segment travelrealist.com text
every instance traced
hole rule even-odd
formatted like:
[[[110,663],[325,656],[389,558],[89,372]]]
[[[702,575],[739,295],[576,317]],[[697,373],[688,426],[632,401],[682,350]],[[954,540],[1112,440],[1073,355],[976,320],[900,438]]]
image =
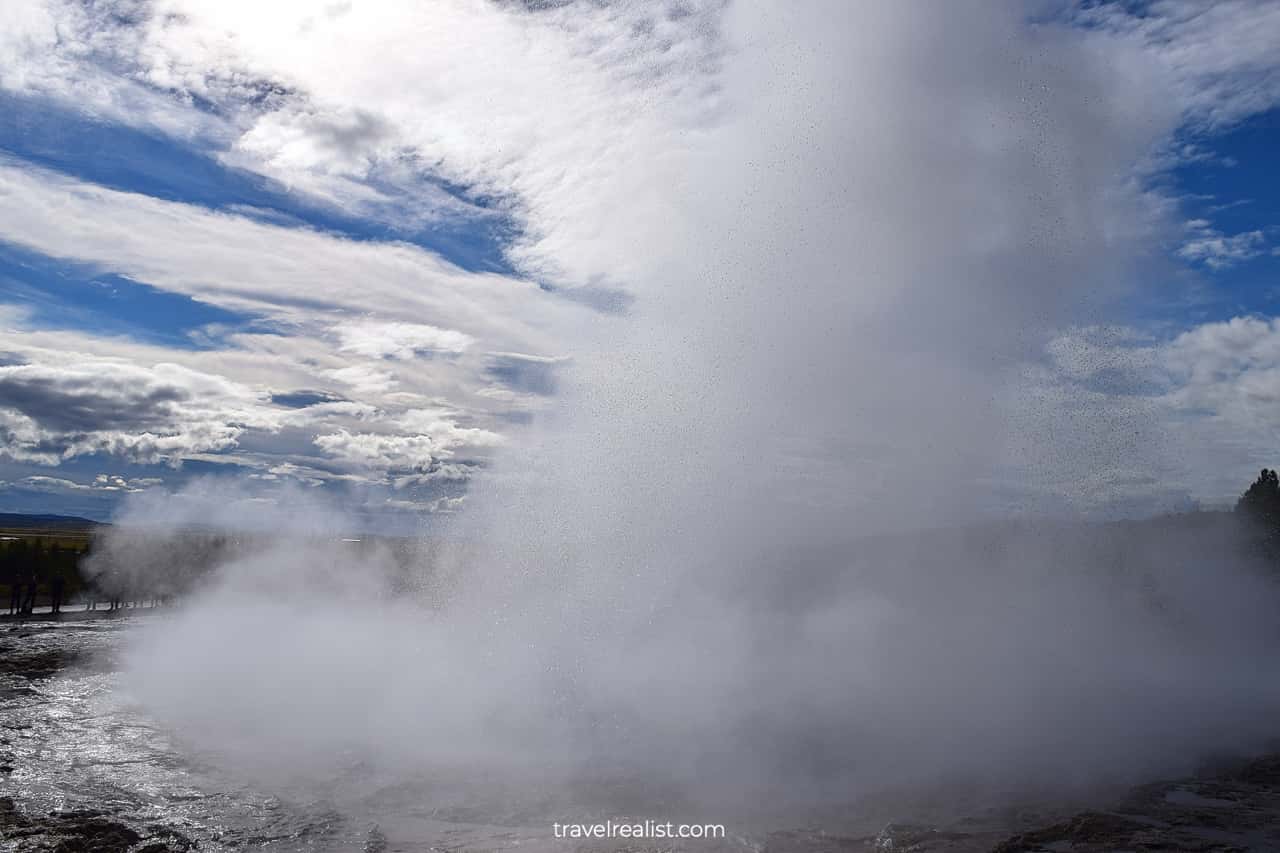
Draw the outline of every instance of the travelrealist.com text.
[[[726,836],[724,826],[717,824],[676,824],[651,820],[639,822],[615,822],[610,820],[603,823],[586,824],[554,823],[553,830],[555,838],[586,839],[602,839],[625,838],[642,839],[665,838],[700,839],[722,839]]]

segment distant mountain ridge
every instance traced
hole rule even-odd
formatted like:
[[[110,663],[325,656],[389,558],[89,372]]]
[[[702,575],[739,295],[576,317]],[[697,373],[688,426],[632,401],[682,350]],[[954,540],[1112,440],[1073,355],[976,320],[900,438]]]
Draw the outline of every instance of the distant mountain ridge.
[[[82,517],[51,514],[0,513],[0,528],[11,530],[83,530],[99,526],[103,523]]]

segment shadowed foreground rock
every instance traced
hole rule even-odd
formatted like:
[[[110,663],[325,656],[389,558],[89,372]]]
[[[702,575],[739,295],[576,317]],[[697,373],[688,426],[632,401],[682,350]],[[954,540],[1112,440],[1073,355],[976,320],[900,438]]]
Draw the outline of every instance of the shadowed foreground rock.
[[[104,812],[93,810],[54,812],[44,816],[31,816],[17,809],[11,799],[0,796],[0,837],[14,843],[16,849],[50,851],[54,853],[121,853],[128,850],[137,853],[183,853],[193,848],[190,841],[173,830],[161,827],[151,828],[151,834],[145,836],[131,827],[112,819]]]
[[[1086,812],[1068,821],[1015,836],[996,846],[994,853],[1068,849],[1074,851],[1150,850],[1205,851],[1259,851],[1280,849],[1280,757],[1270,756],[1215,776],[1140,787],[1110,812]]]
[[[1012,835],[972,817],[947,827],[899,823],[891,824],[874,836],[854,837],[804,830],[770,833],[763,847],[764,853],[1026,853],[1118,853],[1122,851],[1165,851],[1172,853],[1230,853],[1280,851],[1280,756],[1273,755],[1195,778],[1139,786],[1111,808],[1088,810],[1064,819],[1050,819]]]

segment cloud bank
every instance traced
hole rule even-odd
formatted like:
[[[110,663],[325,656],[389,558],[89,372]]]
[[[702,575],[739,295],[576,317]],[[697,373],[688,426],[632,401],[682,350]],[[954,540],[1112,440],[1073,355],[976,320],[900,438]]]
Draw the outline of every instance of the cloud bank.
[[[832,12],[842,49],[819,43],[810,15],[746,4],[556,4],[534,7],[473,2],[334,6],[174,0],[85,4],[23,0],[2,44],[5,90],[155,133],[320,205],[378,222],[481,223],[500,217],[512,225],[504,252],[516,275],[468,272],[415,245],[351,239],[245,210],[218,211],[79,181],[11,158],[0,168],[5,243],[253,317],[251,329],[193,329],[202,356],[10,322],[16,357],[35,363],[53,343],[90,357],[130,361],[136,371],[181,364],[239,389],[148,430],[107,415],[83,436],[50,433],[20,408],[6,409],[18,459],[48,463],[86,452],[172,464],[212,458],[261,473],[299,471],[311,482],[401,483],[425,466],[473,467],[470,459],[348,450],[355,444],[445,447],[452,439],[405,432],[414,410],[447,410],[447,428],[503,435],[545,413],[550,395],[566,392],[565,410],[603,404],[573,396],[574,381],[594,389],[619,341],[655,364],[628,382],[659,386],[679,368],[702,374],[698,391],[646,387],[634,396],[682,409],[714,408],[713,424],[751,398],[750,431],[727,442],[795,475],[766,493],[813,504],[878,505],[873,485],[928,468],[972,483],[1008,480],[994,503],[1004,508],[1028,468],[1074,467],[1055,443],[1006,427],[1028,395],[1075,395],[1074,385],[1042,386],[1048,341],[1107,322],[1116,301],[1142,295],[1141,272],[1164,248],[1215,271],[1265,252],[1261,232],[1223,233],[1208,222],[1178,222],[1177,203],[1147,180],[1167,166],[1203,155],[1201,137],[1271,107],[1278,99],[1268,37],[1279,25],[1269,4],[1229,3],[1203,13],[1193,4],[1157,3],[1138,16],[1117,5],[1032,10],[1010,2],[965,22],[913,13]],[[286,416],[254,401],[302,391],[334,398]],[[1164,493],[1114,495],[1092,491],[1094,508],[1168,506]],[[1183,497],[1222,500],[1186,473],[1171,472]],[[924,425],[953,419],[964,439],[940,440]],[[654,454],[681,441],[653,424]],[[562,378],[566,356],[579,360],[578,381]],[[994,456],[1028,467],[991,473]],[[857,500],[838,494],[851,479],[862,483]],[[1077,446],[1105,441],[1086,426]],[[828,464],[861,456],[856,472]],[[255,450],[289,445],[283,459]],[[851,386],[860,400],[837,404]]]

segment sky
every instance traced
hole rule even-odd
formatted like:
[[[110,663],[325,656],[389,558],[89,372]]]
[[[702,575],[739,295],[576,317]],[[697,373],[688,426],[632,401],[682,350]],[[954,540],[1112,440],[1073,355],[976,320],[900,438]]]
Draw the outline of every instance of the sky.
[[[671,458],[687,427],[745,453],[754,467],[787,471],[786,499],[848,510],[848,484],[909,475],[885,459],[938,457],[951,492],[980,490],[993,510],[1132,515],[1229,504],[1261,466],[1275,466],[1280,399],[1280,59],[1280,3],[991,3],[965,13],[931,4],[775,6],[754,2],[251,2],[235,0],[12,0],[0,53],[0,510],[109,517],[129,494],[178,492],[193,482],[233,480],[252,495],[312,490],[371,514],[419,524],[464,512],[480,477],[537,451],[530,428],[605,407],[640,459]]]

